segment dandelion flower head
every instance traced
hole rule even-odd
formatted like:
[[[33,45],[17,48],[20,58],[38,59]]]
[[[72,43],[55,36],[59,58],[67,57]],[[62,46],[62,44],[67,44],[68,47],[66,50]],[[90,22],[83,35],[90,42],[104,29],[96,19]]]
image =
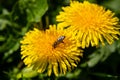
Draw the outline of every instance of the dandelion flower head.
[[[97,46],[101,41],[102,45],[105,45],[104,39],[105,40],[110,44],[112,44],[114,40],[114,39],[118,39],[118,35],[120,35],[119,28],[120,30],[120,28],[116,27],[120,24],[118,24],[119,20],[115,15],[115,14],[111,12],[113,11],[107,10],[105,8],[94,3],[89,3],[88,1],[84,1],[83,3],[76,1],[71,1],[70,6],[64,7],[62,7],[63,11],[61,11],[59,15],[56,18],[59,23],[60,27],[62,26],[63,27],[67,27],[72,31],[76,32],[76,36],[78,39],[80,43],[82,48],[88,47],[91,43],[92,46]]]
[[[30,31],[27,33],[26,34],[21,42],[21,50],[22,58],[24,62],[28,67],[31,66],[40,73],[45,72],[50,76],[53,72],[57,77],[60,74],[64,74],[68,71],[70,71],[75,67],[76,67],[78,62],[80,61],[80,57],[82,56],[82,50],[78,49],[77,42],[76,43],[75,38],[70,36],[70,34],[65,31],[61,29],[57,29],[55,25],[50,25],[50,28],[45,31],[42,31],[36,28],[34,30]]]

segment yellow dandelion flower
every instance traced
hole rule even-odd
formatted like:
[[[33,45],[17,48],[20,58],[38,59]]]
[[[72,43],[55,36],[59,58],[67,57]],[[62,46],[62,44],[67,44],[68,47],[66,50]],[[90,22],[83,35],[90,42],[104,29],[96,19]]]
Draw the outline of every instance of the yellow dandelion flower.
[[[50,28],[45,31],[42,31],[35,28],[33,31],[30,31],[27,33],[26,34],[21,42],[21,50],[22,58],[24,62],[28,67],[31,66],[39,72],[41,73],[46,71],[49,76],[53,73],[57,76],[61,74],[65,74],[66,72],[71,70],[75,67],[76,67],[78,62],[80,61],[80,57],[82,56],[82,50],[78,49],[78,46],[76,46],[77,42],[76,42],[74,37],[71,37],[69,33],[61,29],[56,29],[56,26],[54,25],[52,26],[51,24]]]
[[[120,35],[119,28],[120,30],[120,28],[116,27],[118,26],[119,19],[113,15],[115,15],[115,14],[111,12],[113,11],[107,10],[105,10],[105,8],[96,4],[92,3],[87,2],[89,1],[84,1],[83,3],[76,1],[71,1],[70,6],[65,7],[61,8],[64,10],[60,12],[60,13],[56,18],[59,23],[60,21],[59,25],[63,27],[68,27],[68,29],[72,30],[70,31],[75,31],[82,48],[88,47],[91,43],[92,46],[97,46],[101,41],[102,45],[105,45],[104,40],[105,40],[110,44],[112,44],[114,40],[114,39],[118,39],[118,36],[116,35]]]

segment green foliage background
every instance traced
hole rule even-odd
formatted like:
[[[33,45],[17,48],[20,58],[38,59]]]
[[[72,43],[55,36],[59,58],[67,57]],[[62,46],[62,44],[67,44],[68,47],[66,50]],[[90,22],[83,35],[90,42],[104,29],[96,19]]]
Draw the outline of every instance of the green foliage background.
[[[30,68],[27,68],[24,64],[21,59],[20,50],[20,41],[26,32],[34,27],[36,27],[40,29],[47,29],[49,24],[57,24],[55,16],[56,17],[61,9],[62,6],[66,6],[69,5],[70,0],[0,0],[0,80],[62,80],[111,80],[120,80],[120,72],[119,67],[120,69],[120,40],[116,41],[111,45],[106,44],[106,46],[101,46],[97,48],[95,47],[90,47],[85,49],[84,55],[80,63],[77,68],[71,72],[69,72],[65,75],[64,75],[57,77],[53,75],[49,77],[45,74],[40,74]],[[120,18],[120,0],[87,0],[89,1],[103,6],[111,10],[115,13],[118,18]],[[83,0],[78,0],[81,1]]]

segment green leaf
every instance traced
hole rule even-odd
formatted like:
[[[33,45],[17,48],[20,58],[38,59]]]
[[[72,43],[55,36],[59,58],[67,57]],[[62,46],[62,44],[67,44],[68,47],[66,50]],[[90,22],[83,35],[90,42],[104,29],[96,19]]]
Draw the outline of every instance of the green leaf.
[[[11,25],[11,22],[9,20],[5,19],[0,19],[0,31],[4,30],[7,26],[7,25]]]
[[[13,42],[9,43],[6,47],[8,46],[9,49],[6,51],[4,56],[3,59],[5,59],[11,55],[12,54],[14,54],[12,53],[18,50],[20,45],[19,41],[17,42]]]
[[[100,46],[100,48],[96,50],[97,51],[88,56],[89,58],[88,62],[87,62],[89,67],[92,67],[96,65],[97,63],[105,61],[114,51],[115,53],[116,48],[116,44],[114,43],[111,45],[106,44],[105,46]]]
[[[7,51],[9,50],[7,49],[10,49],[8,45],[10,44],[13,37],[13,36],[10,35],[7,39],[6,43],[5,43],[2,45],[0,45],[0,51],[1,53]]]
[[[21,9],[25,9],[27,16],[27,21],[30,22],[39,22],[40,21],[42,16],[44,15],[48,8],[47,1],[48,0],[20,0],[19,3],[19,4],[21,8]]]
[[[65,75],[66,77],[67,78],[72,79],[73,78],[77,78],[80,74],[82,71],[81,69],[78,69],[73,72],[69,72]]]
[[[0,42],[5,41],[6,38],[4,36],[0,35]]]
[[[28,67],[30,68],[27,67],[23,68],[23,70],[19,73],[17,75],[17,79],[24,78],[32,78],[38,75],[38,73],[34,70],[32,70],[32,67]]]
[[[99,76],[99,77],[103,77],[110,78],[118,79],[119,76],[111,75],[112,74],[100,73],[92,73],[92,75]],[[111,79],[111,80],[112,80],[113,79]]]
[[[89,56],[90,60],[87,62],[89,67],[94,67],[101,59],[103,55],[103,53],[95,52],[93,53]]]
[[[108,0],[110,1],[106,1],[102,4],[105,6],[106,6],[111,9],[117,13],[120,13],[120,0]]]

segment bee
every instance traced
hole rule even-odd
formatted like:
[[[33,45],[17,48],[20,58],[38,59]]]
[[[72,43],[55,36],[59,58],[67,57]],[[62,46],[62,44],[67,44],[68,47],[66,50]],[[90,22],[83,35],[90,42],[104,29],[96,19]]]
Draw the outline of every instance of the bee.
[[[56,48],[58,44],[59,45],[61,43],[65,43],[63,41],[65,37],[66,36],[61,36],[53,43],[52,47],[53,45],[53,48]]]

